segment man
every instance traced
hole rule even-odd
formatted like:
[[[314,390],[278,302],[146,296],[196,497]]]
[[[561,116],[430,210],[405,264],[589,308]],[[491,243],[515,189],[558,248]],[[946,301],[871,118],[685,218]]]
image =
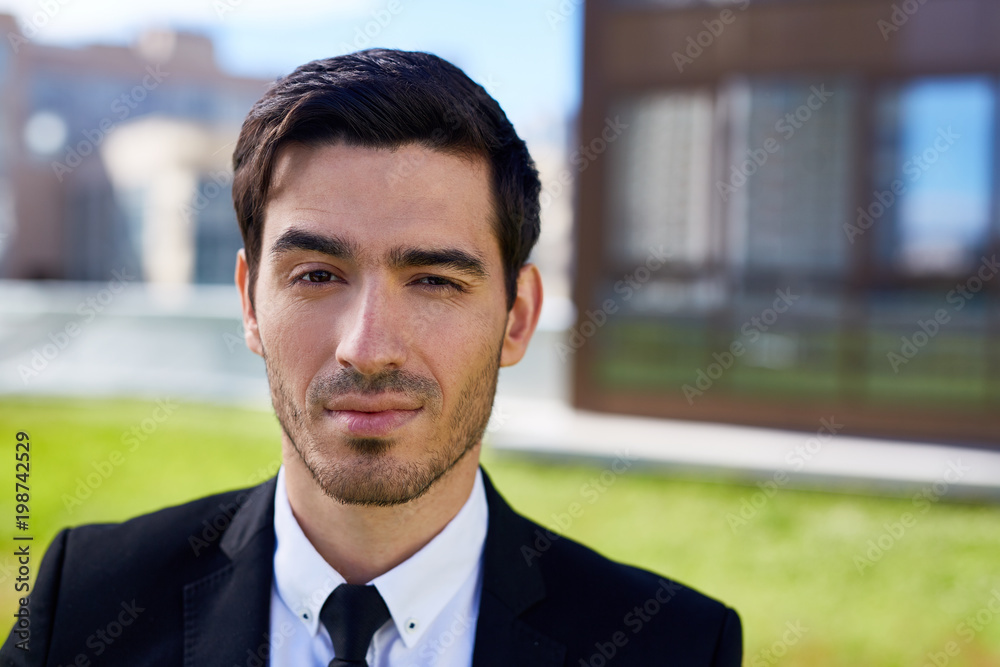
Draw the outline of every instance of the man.
[[[30,599],[30,651],[16,650],[17,626],[3,649],[4,664],[21,665],[365,665],[376,667],[423,665],[739,665],[741,627],[736,612],[672,581],[606,559],[579,545],[548,533],[509,509],[478,465],[482,436],[490,414],[499,368],[519,362],[534,331],[543,299],[539,272],[526,260],[539,232],[539,178],[526,148],[496,102],[457,68],[429,54],[375,49],[305,65],[281,80],[250,110],[235,151],[234,201],[244,240],[236,270],[248,346],[265,360],[275,411],[282,429],[282,467],[277,477],[254,489],[211,497],[114,525],[86,526],[60,532],[46,556]]]

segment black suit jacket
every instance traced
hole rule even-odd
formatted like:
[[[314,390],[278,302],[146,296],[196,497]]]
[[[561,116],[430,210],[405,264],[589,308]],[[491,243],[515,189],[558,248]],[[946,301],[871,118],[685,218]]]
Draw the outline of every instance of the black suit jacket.
[[[266,664],[269,647],[269,610],[275,541],[273,525],[275,478],[259,486],[204,498],[117,524],[89,525],[60,531],[45,555],[29,600],[30,626],[29,652],[14,648],[19,638],[13,631],[0,651],[2,665],[92,665],[111,666],[260,667]],[[569,539],[552,534],[513,511],[497,493],[484,472],[489,518],[483,565],[483,588],[476,630],[473,667],[639,666],[656,665],[737,667],[741,660],[741,628],[737,613],[722,604],[650,572],[610,561]]]

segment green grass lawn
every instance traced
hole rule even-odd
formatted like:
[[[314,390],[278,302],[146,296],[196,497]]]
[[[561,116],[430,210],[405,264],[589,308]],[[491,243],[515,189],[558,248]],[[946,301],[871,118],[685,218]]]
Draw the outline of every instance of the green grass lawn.
[[[936,501],[922,515],[910,499],[780,489],[742,525],[730,526],[745,500],[751,501],[756,487],[684,478],[667,470],[632,467],[618,476],[603,467],[518,458],[487,450],[484,465],[510,503],[529,517],[587,544],[613,558],[661,572],[735,606],[744,621],[746,665],[881,666],[932,664],[928,652],[951,665],[974,667],[1000,664],[1000,616],[987,607],[996,590],[995,608],[1000,609],[1000,507]],[[15,433],[23,429],[31,435],[31,530],[37,555],[61,526],[97,521],[114,521],[214,492],[254,484],[275,472],[279,453],[277,424],[271,413],[204,405],[168,404],[169,417],[152,403],[136,401],[34,400],[5,398],[0,401],[0,432],[5,439],[10,483],[0,505],[0,516],[9,521],[0,566],[0,611],[10,615],[16,607],[13,566]],[[915,522],[861,573],[856,559],[907,511],[915,515]],[[602,476],[614,482],[600,490],[590,482]],[[582,506],[575,519],[567,514],[573,502]],[[788,623],[799,628],[799,638],[786,632]],[[950,641],[958,656],[945,656]]]

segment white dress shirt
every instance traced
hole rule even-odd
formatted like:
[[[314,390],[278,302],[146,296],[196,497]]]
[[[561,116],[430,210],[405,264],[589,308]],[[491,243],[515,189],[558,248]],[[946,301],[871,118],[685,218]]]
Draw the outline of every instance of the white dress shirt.
[[[477,471],[473,491],[457,515],[426,546],[402,563],[369,582],[377,588],[393,617],[375,633],[366,658],[370,667],[467,667],[471,665],[480,599],[482,554],[487,530],[488,512],[481,471]],[[326,667],[334,655],[331,639],[318,614],[328,596],[345,579],[323,559],[308,540],[290,509],[283,467],[278,471],[274,518],[276,541],[270,615],[270,666],[275,667]]]

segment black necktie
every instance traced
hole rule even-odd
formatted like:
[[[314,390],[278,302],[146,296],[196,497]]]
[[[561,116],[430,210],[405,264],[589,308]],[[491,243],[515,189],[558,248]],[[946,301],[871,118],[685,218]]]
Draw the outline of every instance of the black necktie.
[[[366,656],[373,635],[391,616],[387,606],[375,587],[370,585],[354,585],[345,583],[337,587],[326,600],[320,612],[320,620],[327,629],[331,637],[336,657],[329,663],[329,667],[368,667]]]

